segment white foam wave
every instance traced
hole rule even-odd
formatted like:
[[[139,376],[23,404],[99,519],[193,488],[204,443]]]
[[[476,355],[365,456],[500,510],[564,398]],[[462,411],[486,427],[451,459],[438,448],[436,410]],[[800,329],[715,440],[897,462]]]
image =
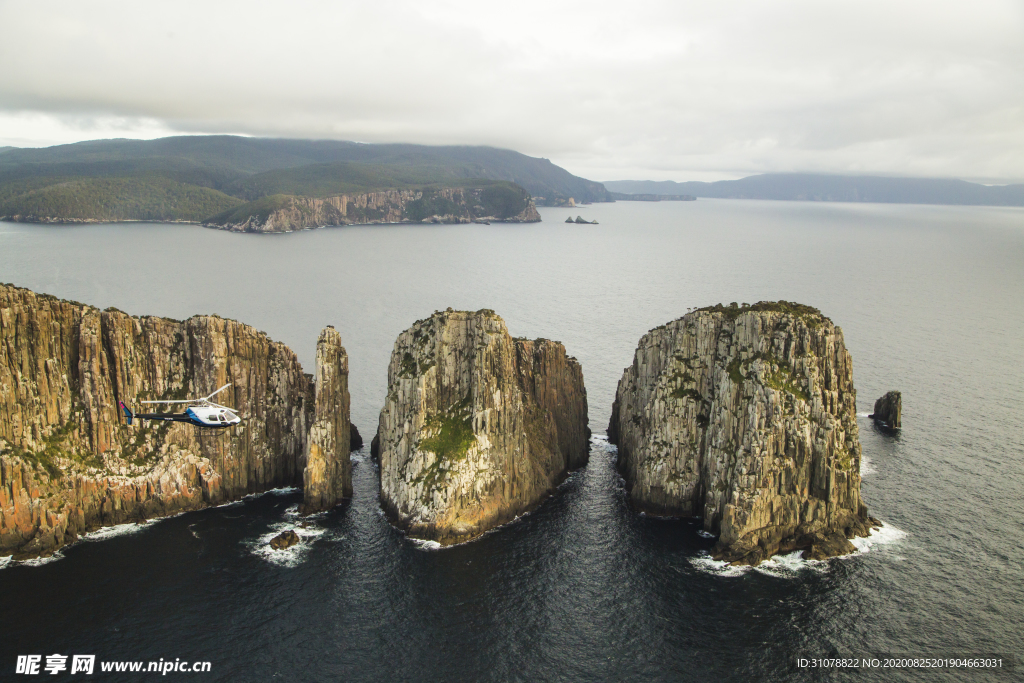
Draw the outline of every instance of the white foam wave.
[[[798,550],[786,555],[777,555],[763,562],[753,569],[763,574],[785,578],[794,578],[802,571],[815,571],[821,573],[827,572],[828,566],[828,560],[809,560],[802,558],[803,550]]]
[[[51,563],[63,559],[63,555],[60,550],[58,550],[48,557],[41,557],[23,560],[16,562],[20,565],[36,567]]]
[[[279,488],[271,489],[260,493],[256,493],[245,496],[247,498],[270,494],[271,495],[289,495],[299,491],[298,487],[281,487]]]
[[[706,552],[702,551],[698,556],[691,558],[691,562],[698,570],[719,576],[731,577],[740,576],[748,572],[751,568],[747,566],[730,566],[727,562],[715,560]]]
[[[154,519],[136,523],[128,523],[105,527],[96,530],[82,535],[78,540],[89,542],[101,541],[120,536],[135,534],[155,524],[158,520]]]
[[[300,512],[298,503],[285,509],[283,513],[284,517],[289,520],[312,521],[320,519],[326,516],[328,511],[325,510],[303,516]]]
[[[700,537],[707,539],[715,538],[715,534],[704,530],[698,530],[697,533]]]
[[[361,463],[365,461],[365,456],[361,455],[350,454],[350,461],[354,463]]]
[[[785,555],[776,555],[756,567],[742,566],[730,566],[727,562],[714,560],[705,550],[691,559],[691,564],[699,570],[719,576],[734,577],[753,571],[781,578],[795,578],[803,571],[828,572],[830,560],[809,560],[802,558],[802,549]],[[857,551],[851,554],[829,559],[842,560],[858,556],[880,546],[896,543],[907,536],[906,532],[883,522],[881,529],[873,529],[868,537],[850,539]]]
[[[866,455],[862,455],[860,470],[860,474],[862,477],[871,474],[875,474],[877,470],[875,469],[871,460]]]
[[[313,541],[327,533],[326,529],[313,526],[304,527],[288,522],[281,522],[270,525],[271,530],[255,539],[244,542],[249,549],[251,553],[269,562],[280,566],[293,567],[300,565],[304,560],[310,549]],[[288,530],[296,532],[300,539],[298,543],[288,548],[279,550],[272,548],[269,544],[270,540]]]
[[[857,412],[856,415],[858,417],[862,417],[866,418],[870,416],[872,413],[868,412]]]
[[[0,557],[0,569],[2,569],[10,564],[13,560],[13,556],[7,556],[5,557]]]
[[[443,546],[439,543],[435,541],[414,538],[406,535],[407,540],[411,542],[419,549],[432,551],[456,547],[476,542],[485,537],[499,532],[504,529],[519,522],[534,512],[531,510],[522,513],[505,523],[487,530],[479,535],[464,541]]]
[[[879,546],[893,544],[899,542],[907,536],[906,532],[886,523],[882,522],[882,527],[879,529],[873,529],[868,537],[851,539],[851,543],[858,549],[858,554],[862,553],[866,553]]]
[[[786,555],[774,556],[755,567],[745,565],[739,566],[730,565],[726,562],[714,560],[705,552],[691,559],[691,563],[699,570],[719,576],[728,577],[738,577],[753,571],[766,575],[789,579],[795,578],[803,571],[811,571],[824,572],[829,568],[827,561],[804,560],[801,556],[803,552],[798,550]]]

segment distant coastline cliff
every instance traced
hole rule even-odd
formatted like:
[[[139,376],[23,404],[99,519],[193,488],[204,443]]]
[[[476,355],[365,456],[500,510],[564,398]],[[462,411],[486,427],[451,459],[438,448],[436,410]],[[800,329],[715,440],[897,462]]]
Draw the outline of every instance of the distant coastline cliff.
[[[348,416],[347,383],[333,385],[345,393],[337,409],[320,408],[311,376],[304,374],[293,351],[245,324],[213,316],[197,316],[182,322],[158,317],[134,317],[113,309],[104,310],[7,285],[0,285],[0,553],[24,557],[46,555],[96,527],[163,516],[219,503],[277,487],[303,485],[309,429],[315,418],[322,431],[346,435]],[[230,381],[231,386],[217,398],[240,412],[244,423],[209,438],[198,438],[196,427],[182,423],[136,421],[129,427],[118,411],[118,401],[179,399],[207,394]],[[329,465],[304,476],[324,493],[311,502],[322,510],[351,490],[347,467],[330,463],[348,459],[347,442],[342,451],[331,452]],[[333,359],[345,353],[332,335]]]
[[[473,221],[502,222],[539,222],[541,218],[532,201],[520,187],[509,186],[480,188],[446,188],[435,190],[393,190],[320,198],[274,195],[226,211],[204,221],[203,225],[239,232],[287,232],[305,228],[357,224],[426,222],[431,223],[469,223]]]

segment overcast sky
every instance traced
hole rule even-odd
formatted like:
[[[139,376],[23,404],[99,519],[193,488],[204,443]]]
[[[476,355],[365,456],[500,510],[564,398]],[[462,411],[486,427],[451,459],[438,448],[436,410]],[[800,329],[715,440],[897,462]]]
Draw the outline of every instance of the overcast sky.
[[[541,156],[589,179],[713,180],[773,171],[812,171],[960,177],[995,182],[1024,181],[1024,0],[816,0],[729,2],[569,2],[395,1],[353,2],[119,2],[0,2],[0,145],[37,146],[108,137],[148,138],[181,133],[215,133],[437,144],[489,144]]]

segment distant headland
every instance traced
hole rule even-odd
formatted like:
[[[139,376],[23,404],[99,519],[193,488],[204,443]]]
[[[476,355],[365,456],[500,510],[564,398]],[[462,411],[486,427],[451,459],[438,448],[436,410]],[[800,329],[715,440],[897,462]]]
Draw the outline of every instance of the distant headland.
[[[371,144],[322,140],[293,140],[214,136],[183,136],[151,140],[101,140],[37,149],[0,147],[0,219],[25,222],[64,223],[139,221],[200,223],[221,229],[277,232],[329,225],[393,222],[527,222],[540,220],[534,204],[556,206],[572,201],[593,202],[612,201],[604,185],[578,177],[544,159],[492,147]]]

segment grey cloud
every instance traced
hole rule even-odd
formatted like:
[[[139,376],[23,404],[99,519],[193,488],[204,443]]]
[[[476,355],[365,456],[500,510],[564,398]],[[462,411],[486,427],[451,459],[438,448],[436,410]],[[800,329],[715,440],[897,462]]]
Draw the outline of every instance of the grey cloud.
[[[492,144],[546,157],[592,178],[643,177],[680,180],[778,170],[845,171],[1023,179],[1024,169],[1024,11],[1020,2],[799,2],[518,3],[496,9],[479,2],[281,3],[127,3],[0,3],[0,23],[8,28],[0,52],[0,109],[80,117],[122,117],[161,121],[169,130],[430,143]]]

